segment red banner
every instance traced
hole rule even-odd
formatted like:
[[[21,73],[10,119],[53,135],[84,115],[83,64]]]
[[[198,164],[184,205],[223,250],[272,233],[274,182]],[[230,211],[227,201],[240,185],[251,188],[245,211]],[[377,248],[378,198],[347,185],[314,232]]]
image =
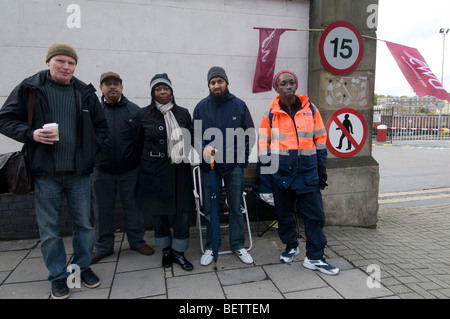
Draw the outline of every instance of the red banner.
[[[272,80],[274,73],[277,53],[280,36],[286,31],[296,31],[296,29],[284,29],[262,28],[254,28],[260,30],[260,38],[257,61],[253,85],[253,93],[269,91],[272,89]]]
[[[430,69],[428,65],[417,49],[397,44],[390,42],[386,42],[387,46],[408,82],[419,97],[426,96],[433,96],[438,98],[438,99],[450,101],[450,95],[444,88],[440,82]]]

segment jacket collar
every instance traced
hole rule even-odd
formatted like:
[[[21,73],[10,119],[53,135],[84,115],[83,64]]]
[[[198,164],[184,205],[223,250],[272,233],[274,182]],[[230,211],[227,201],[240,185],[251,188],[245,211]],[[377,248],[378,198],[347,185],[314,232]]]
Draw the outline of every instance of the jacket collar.
[[[103,94],[102,94],[101,98],[101,102],[105,105],[110,106],[119,107],[127,104],[128,101],[126,97],[122,94],[119,100],[116,102],[112,104],[108,103],[105,98]]]
[[[233,94],[229,93],[227,97],[224,101],[225,102],[219,105],[217,105],[211,97],[212,96],[208,95],[207,99],[212,103],[217,106],[223,105],[227,103],[235,97]]]
[[[280,104],[280,97],[278,96],[273,99],[269,108],[272,109],[272,113],[286,113],[285,111],[281,109]],[[295,95],[300,101],[302,105],[301,109],[302,109],[309,105],[309,100],[308,96],[304,95]]]
[[[27,78],[23,81],[23,84],[27,87],[34,89],[38,89],[44,85],[47,80],[49,76],[49,70],[42,70],[34,75]],[[83,94],[87,94],[96,92],[95,88],[90,84],[86,84],[75,77],[72,78],[73,84],[75,89]]]

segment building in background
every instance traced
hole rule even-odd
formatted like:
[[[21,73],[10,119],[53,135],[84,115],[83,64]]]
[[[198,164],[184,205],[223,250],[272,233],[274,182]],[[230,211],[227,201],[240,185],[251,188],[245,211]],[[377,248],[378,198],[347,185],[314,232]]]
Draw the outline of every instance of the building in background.
[[[382,110],[385,109],[393,110],[393,114],[400,115],[427,114],[450,114],[450,109],[449,102],[440,100],[438,98],[430,96],[420,97],[410,97],[402,96],[400,97],[379,97],[377,100],[377,104],[376,109]]]

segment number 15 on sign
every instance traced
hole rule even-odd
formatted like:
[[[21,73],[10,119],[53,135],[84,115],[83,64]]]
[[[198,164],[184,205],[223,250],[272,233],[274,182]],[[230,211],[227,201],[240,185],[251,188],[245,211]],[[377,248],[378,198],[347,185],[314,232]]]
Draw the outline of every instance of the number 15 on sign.
[[[362,60],[363,52],[364,50],[362,37],[357,29],[350,23],[343,21],[338,21],[329,25],[322,34],[319,44],[319,52],[322,63],[329,71],[335,74],[342,75],[348,74],[354,71]]]

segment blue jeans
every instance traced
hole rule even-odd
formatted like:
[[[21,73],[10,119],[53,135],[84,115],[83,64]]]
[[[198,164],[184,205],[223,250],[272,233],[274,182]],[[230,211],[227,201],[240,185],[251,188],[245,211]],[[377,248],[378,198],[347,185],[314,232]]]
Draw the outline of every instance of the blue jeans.
[[[306,239],[306,257],[313,260],[322,259],[327,241],[326,237],[323,232],[323,228],[325,221],[322,199],[320,191],[303,194],[296,194],[295,190],[278,187],[276,183],[272,182],[272,186],[274,198],[275,209],[277,213],[278,229],[279,237],[289,250],[291,248],[296,248],[299,244],[296,231],[296,224],[295,217],[296,211],[295,206],[296,202],[300,211],[304,223]]]
[[[78,265],[81,271],[88,269],[92,255],[94,240],[94,230],[90,222],[91,184],[91,175],[82,176],[72,173],[59,173],[54,176],[35,176],[34,200],[37,220],[39,228],[41,244],[41,249],[46,266],[50,272],[47,280],[52,281],[67,277],[69,274],[66,270],[67,265],[65,248],[60,233],[62,207],[63,197],[66,197],[68,214],[72,223],[73,247],[73,258],[72,263]]]
[[[229,173],[223,177],[225,185],[227,201],[229,209],[229,237],[230,249],[233,251],[244,248],[245,243],[244,230],[244,221],[242,212],[240,207],[242,196],[244,189],[244,178],[243,167],[237,166]],[[203,192],[204,212],[207,222],[206,249],[212,249],[210,225],[210,191],[209,187],[210,183],[210,172],[202,172],[202,184]],[[216,183],[220,192],[222,183],[222,177],[216,174]],[[219,193],[217,197],[218,202],[220,202],[220,193]],[[220,203],[218,203],[218,207],[220,207]]]

